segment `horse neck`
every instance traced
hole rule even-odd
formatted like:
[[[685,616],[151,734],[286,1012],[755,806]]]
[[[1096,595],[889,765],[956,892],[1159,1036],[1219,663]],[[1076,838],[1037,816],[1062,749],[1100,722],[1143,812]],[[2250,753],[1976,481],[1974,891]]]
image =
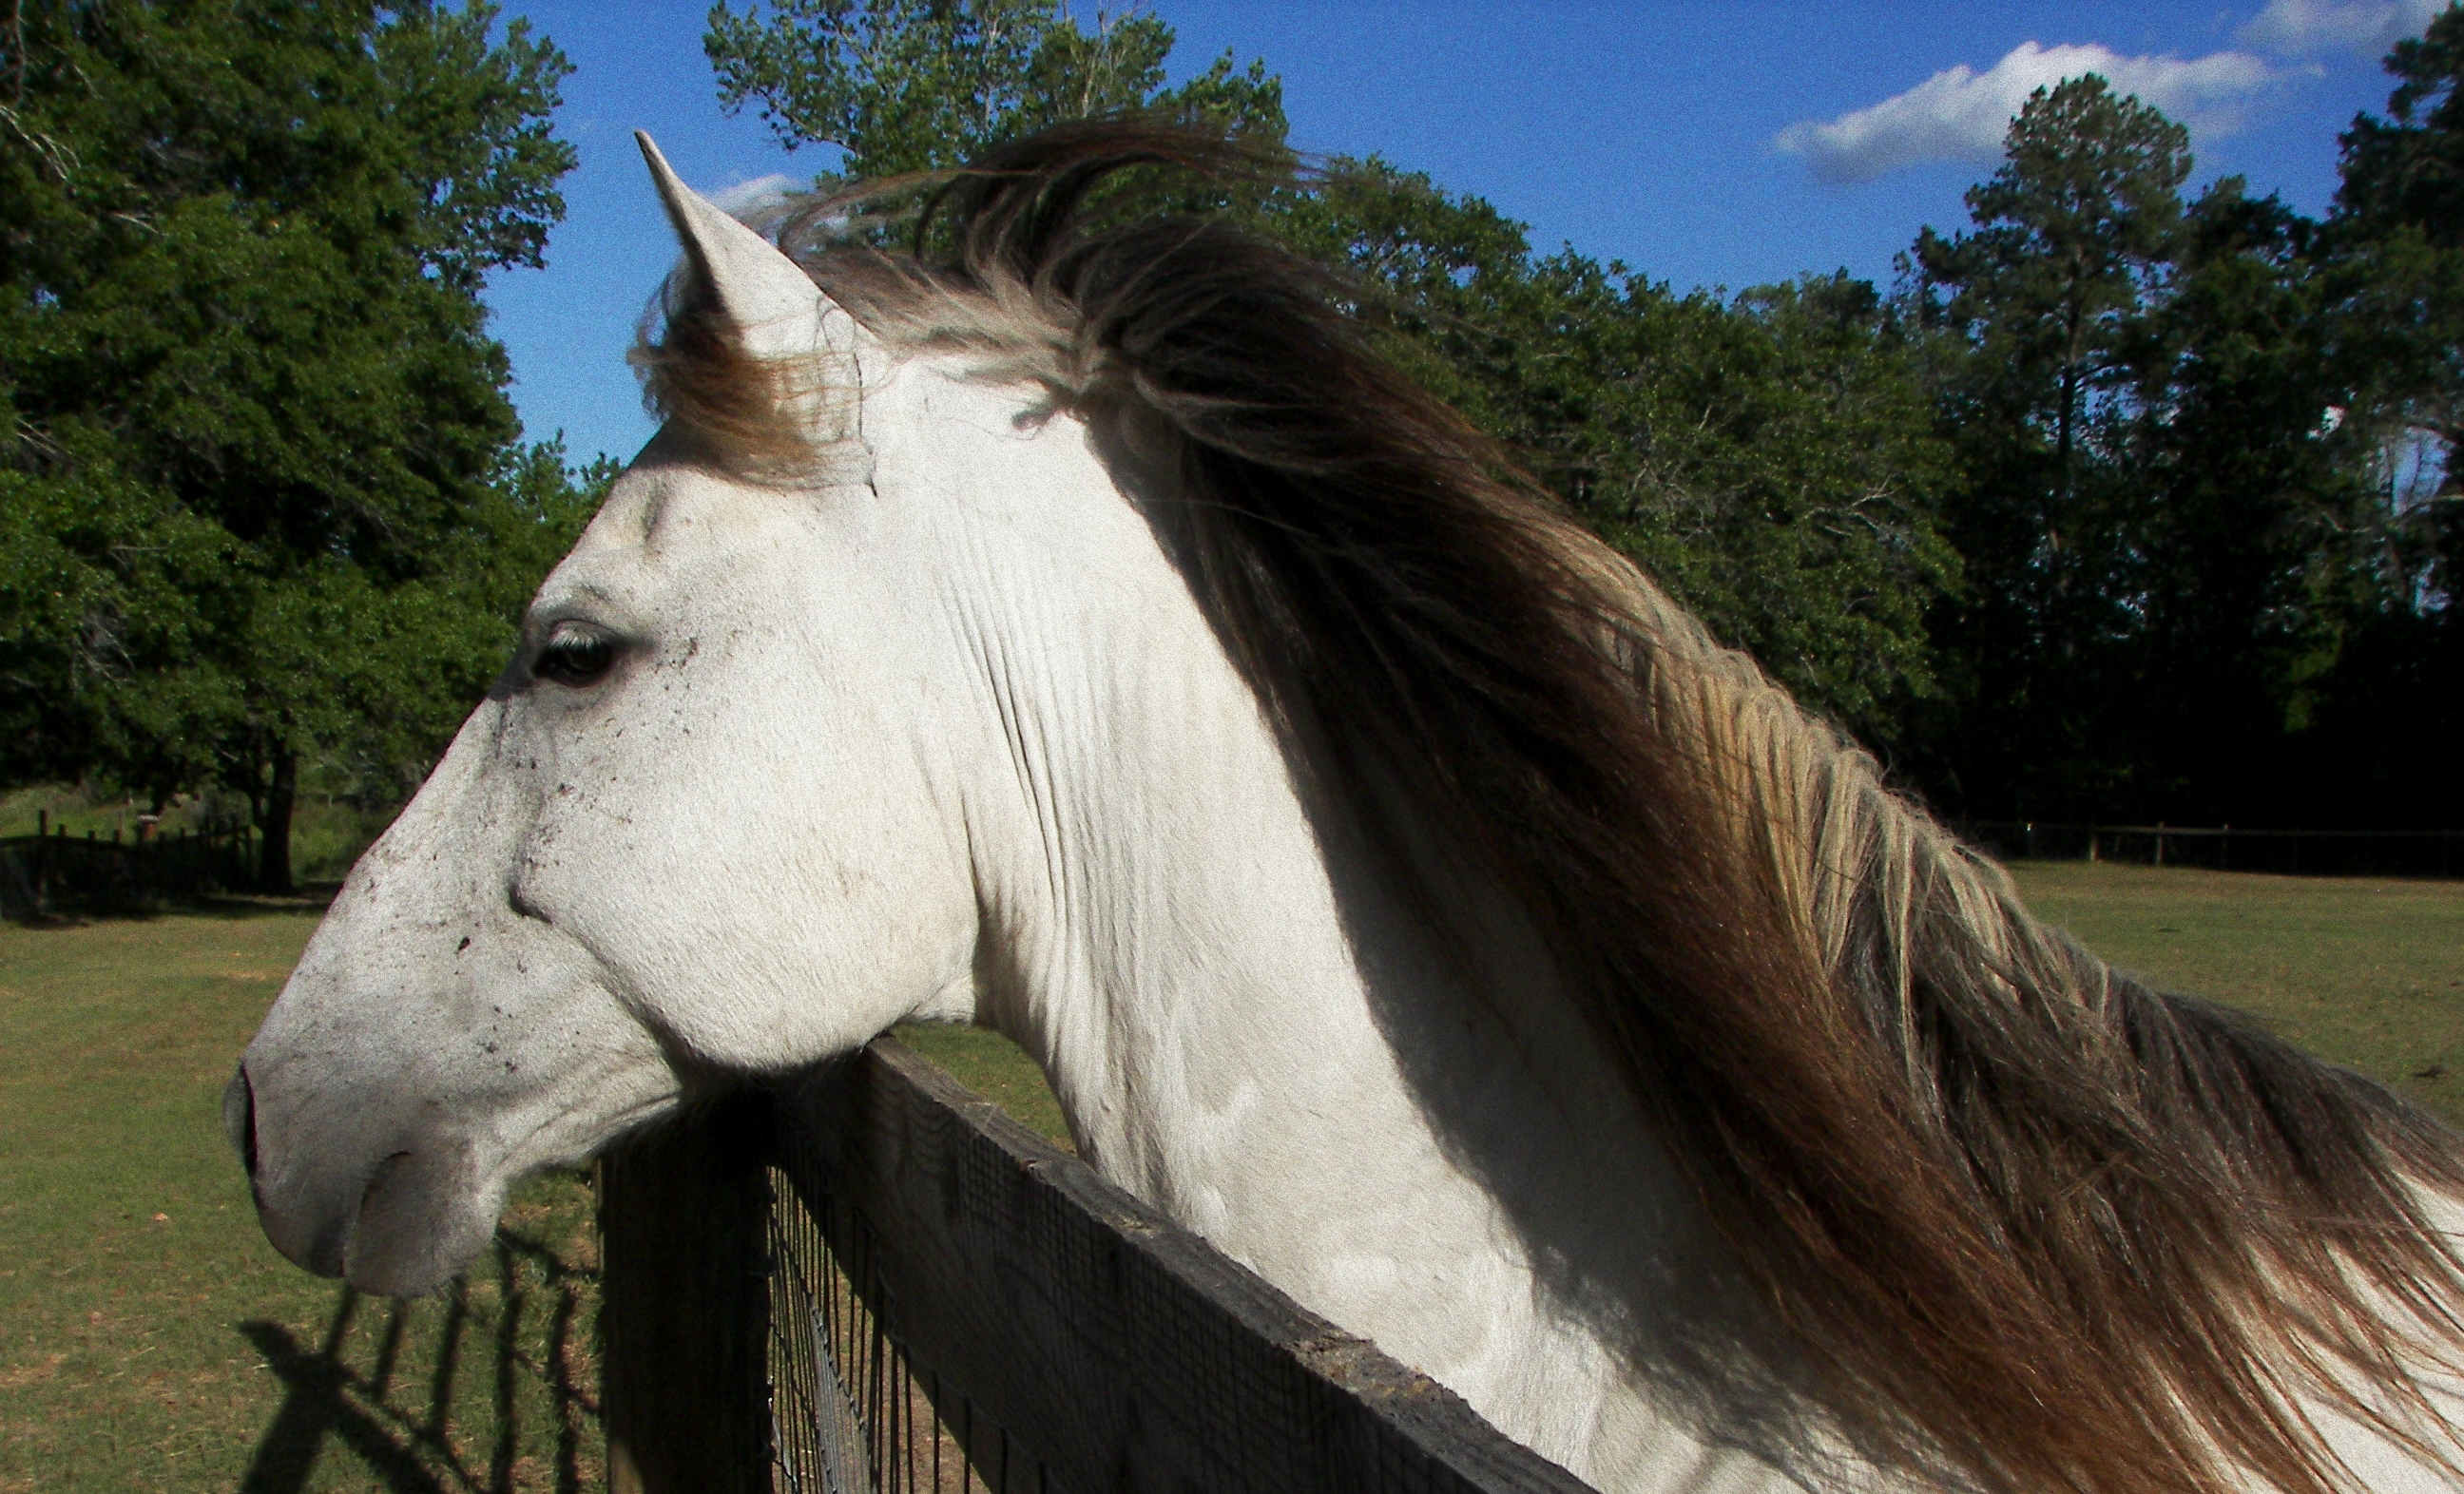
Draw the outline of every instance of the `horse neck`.
[[[1002,617],[1001,637],[976,645],[989,665],[997,756],[969,809],[984,918],[978,968],[981,1015],[1044,1063],[1083,1153],[1113,1177],[1220,1241],[1260,1216],[1254,1191],[1285,1188],[1282,1172],[1345,1133],[1353,1151],[1410,1145],[1416,1126],[1402,1078],[1374,1021],[1357,924],[1275,733],[1197,607],[1149,523],[1092,461],[1077,492],[1025,484],[1038,509],[972,553],[996,571],[980,588]],[[1037,445],[1073,443],[1076,428],[1057,421]],[[1414,951],[1381,946],[1378,959],[1408,965]]]
[[[1503,899],[1469,892],[1444,946],[1381,874],[1341,804],[1312,802],[1278,734],[1204,619],[1151,522],[1089,456],[1083,484],[1019,483],[1032,511],[967,541],[982,567],[972,609],[1004,620],[998,639],[973,628],[967,647],[985,661],[985,752],[967,814],[981,908],[978,1014],[1040,1060],[1087,1158],[1310,1307],[1439,1377],[1505,1427],[1581,1471],[1665,1462],[1677,1478],[1701,1447],[1663,1415],[1638,1410],[1634,1364],[1668,1366],[1742,1298],[1698,1208],[1553,983],[1550,958]],[[1058,422],[1038,443],[1084,441]]]

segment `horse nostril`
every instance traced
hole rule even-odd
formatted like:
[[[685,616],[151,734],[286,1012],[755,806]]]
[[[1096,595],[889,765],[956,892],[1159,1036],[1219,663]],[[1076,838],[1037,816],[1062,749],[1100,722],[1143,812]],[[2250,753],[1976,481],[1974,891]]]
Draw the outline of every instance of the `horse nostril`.
[[[227,1136],[242,1159],[248,1175],[253,1181],[257,1168],[257,1151],[254,1122],[253,1088],[243,1064],[235,1073],[223,1097],[223,1116]]]

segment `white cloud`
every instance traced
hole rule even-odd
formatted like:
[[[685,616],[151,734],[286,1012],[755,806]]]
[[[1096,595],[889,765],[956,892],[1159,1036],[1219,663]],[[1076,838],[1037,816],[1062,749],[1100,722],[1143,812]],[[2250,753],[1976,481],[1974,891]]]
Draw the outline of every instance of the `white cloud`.
[[[811,182],[781,173],[770,174],[735,183],[706,194],[715,206],[744,222],[762,228],[779,217],[792,195],[811,190]]]
[[[2420,34],[2446,5],[2446,0],[2270,0],[2258,15],[2235,33],[2239,42],[2281,55],[2307,57],[2334,52],[2350,52],[2374,58],[2384,55],[2396,41]]]
[[[2034,90],[2092,73],[2104,77],[2120,94],[2132,95],[2204,134],[2229,133],[2240,124],[2236,102],[2278,81],[2280,75],[2261,58],[2244,53],[2221,52],[2188,60],[2168,56],[2123,56],[2097,44],[2042,47],[2033,39],[2013,50],[1986,73],[1957,65],[1895,97],[1829,121],[1803,121],[1779,132],[1772,143],[1781,151],[1804,157],[1815,177],[1832,182],[1864,181],[1902,168],[1941,161],[1992,162],[2000,158],[2009,124]]]

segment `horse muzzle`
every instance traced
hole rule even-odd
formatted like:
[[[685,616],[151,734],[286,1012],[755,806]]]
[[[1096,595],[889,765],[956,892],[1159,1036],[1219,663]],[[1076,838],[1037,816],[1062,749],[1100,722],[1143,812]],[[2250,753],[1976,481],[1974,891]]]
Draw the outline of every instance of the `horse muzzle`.
[[[419,1295],[443,1284],[487,1245],[501,1201],[502,1186],[491,1186],[469,1143],[430,1126],[386,1126],[363,1108],[339,1105],[323,1126],[300,1124],[307,1117],[299,1108],[260,1108],[257,1083],[244,1062],[224,1093],[224,1127],[250,1177],[261,1225],[272,1244],[290,1261],[320,1276],[342,1278],[363,1290],[392,1296]]]

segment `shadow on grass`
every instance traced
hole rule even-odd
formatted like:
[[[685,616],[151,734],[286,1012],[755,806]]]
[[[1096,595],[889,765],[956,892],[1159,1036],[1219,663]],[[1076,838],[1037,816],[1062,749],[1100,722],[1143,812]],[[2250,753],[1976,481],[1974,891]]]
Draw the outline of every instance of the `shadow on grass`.
[[[324,912],[341,890],[341,881],[324,882],[302,882],[292,894],[200,894],[165,906],[161,912],[191,913],[238,919],[290,913]]]
[[[243,1323],[237,1329],[263,1356],[283,1388],[283,1401],[257,1445],[240,1487],[244,1494],[300,1494],[331,1445],[355,1461],[377,1485],[395,1494],[511,1494],[518,1487],[538,1487],[538,1465],[550,1462],[557,1494],[582,1494],[584,1427],[599,1415],[593,1388],[583,1383],[588,1356],[576,1337],[595,1271],[574,1265],[540,1242],[500,1228],[493,1254],[498,1289],[493,1304],[475,1300],[468,1278],[456,1278],[443,1295],[443,1321],[429,1330],[413,1326],[424,1301],[368,1299],[344,1286],[319,1343],[312,1347],[289,1327],[264,1319]],[[384,1314],[372,1363],[361,1369],[350,1350],[354,1321],[363,1312]],[[408,1350],[429,1365],[424,1386],[396,1384]],[[545,1322],[524,1320],[544,1297]],[[524,1406],[549,1426],[523,1425]],[[488,1376],[485,1386],[465,1386],[466,1373]],[[478,1396],[485,1396],[485,1415],[469,1416]]]
[[[11,915],[8,921],[15,927],[37,930],[69,929],[106,924],[147,923],[169,915],[186,915],[239,921],[271,916],[324,912],[342,886],[338,882],[304,882],[291,894],[201,893],[128,907],[77,906],[27,915]]]

